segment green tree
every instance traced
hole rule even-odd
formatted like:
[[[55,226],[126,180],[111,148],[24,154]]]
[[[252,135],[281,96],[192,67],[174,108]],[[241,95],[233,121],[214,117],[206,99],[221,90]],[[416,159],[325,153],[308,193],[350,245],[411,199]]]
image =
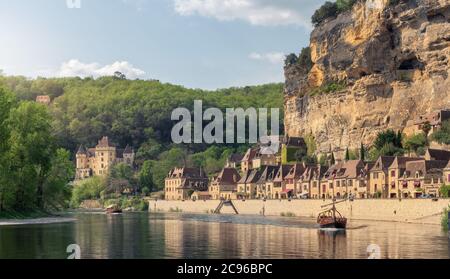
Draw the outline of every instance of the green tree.
[[[445,144],[446,145],[450,144],[450,120],[448,120],[443,122],[441,129],[440,129],[432,134],[432,140],[441,144]]]
[[[75,185],[72,192],[72,196],[70,204],[72,208],[78,208],[82,201],[94,199],[100,199],[103,192],[105,192],[106,186],[106,179],[102,177],[96,176],[98,177],[93,177],[82,181]]]
[[[337,164],[336,163],[335,157],[333,152],[332,151],[330,158],[330,166]]]
[[[345,160],[348,161],[350,160],[350,152],[348,148],[346,150],[345,156]]]
[[[74,167],[72,162],[70,159],[70,152],[64,149],[57,149],[51,161],[51,168],[47,178],[44,184],[43,194],[44,193],[45,208],[56,209],[60,209],[70,207],[69,202],[71,198],[71,186],[68,184],[74,179]]]
[[[364,145],[362,144],[364,143],[361,143],[359,153],[359,158],[360,160],[365,161],[365,156],[366,150]]]
[[[344,12],[350,10],[357,1],[358,0],[337,0],[336,2],[336,6],[339,13]]]
[[[296,54],[294,53],[290,53],[290,54],[286,56],[285,61],[285,65],[286,67],[297,64],[298,60],[298,58]]]
[[[440,189],[439,188],[440,196],[443,198],[449,198],[450,196],[450,185],[442,185]]]
[[[399,133],[395,133],[393,130],[389,129],[389,130],[381,132],[378,133],[373,146],[375,149],[380,150],[384,148],[388,145],[391,145],[396,148],[402,148],[402,135],[399,131]]]
[[[312,17],[312,23],[316,26],[320,25],[323,22],[327,19],[336,17],[338,14],[338,8],[336,3],[331,2],[327,1],[317,10],[315,12]]]
[[[142,189],[142,192],[144,192],[143,189],[147,189],[147,191],[151,192],[153,188],[153,183],[152,166],[152,162],[150,161],[145,161],[141,168],[141,169],[138,176],[140,188]]]
[[[424,150],[424,148],[428,145],[428,141],[426,135],[427,134],[421,133],[415,135],[405,138],[404,139],[403,145],[405,149],[418,153],[422,153],[418,151],[420,151]],[[417,154],[420,155],[424,155],[422,154]]]
[[[45,106],[31,102],[22,102],[18,107],[11,110],[10,116],[8,122],[10,133],[9,143],[10,149],[9,154],[7,155],[9,163],[9,172],[11,176],[10,184],[15,190],[15,195],[14,208],[25,209],[31,205],[35,205],[40,208],[44,208],[44,185],[51,169],[52,156],[56,153],[56,147],[52,136],[51,125],[51,118]]]

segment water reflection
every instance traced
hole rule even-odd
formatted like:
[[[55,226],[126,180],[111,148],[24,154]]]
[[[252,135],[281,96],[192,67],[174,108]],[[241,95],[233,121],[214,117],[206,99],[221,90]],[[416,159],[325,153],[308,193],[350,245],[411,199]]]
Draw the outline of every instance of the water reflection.
[[[450,248],[448,237],[441,231],[439,226],[422,225],[382,222],[350,222],[348,231],[326,231],[318,230],[313,219],[289,218],[267,218],[256,216],[231,216],[176,214],[157,214],[138,213],[119,215],[91,214],[76,214],[77,222],[73,223],[4,227],[0,227],[0,258],[67,258],[66,247],[70,244],[80,244],[82,258],[203,258],[255,259],[272,258],[367,258],[367,247],[371,244],[379,245],[382,258],[449,258]]]

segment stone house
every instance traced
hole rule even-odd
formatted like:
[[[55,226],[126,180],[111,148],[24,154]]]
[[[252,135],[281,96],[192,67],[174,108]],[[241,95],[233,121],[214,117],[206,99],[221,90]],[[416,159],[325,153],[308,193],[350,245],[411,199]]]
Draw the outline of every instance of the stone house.
[[[430,161],[422,160],[420,161],[412,161],[406,162],[406,168],[404,174],[399,180],[401,197],[404,198],[418,198],[423,194],[427,194],[435,197],[439,197],[439,190],[443,183],[443,170],[449,162],[441,161]]]
[[[441,128],[444,121],[450,120],[450,110],[438,110],[428,114],[422,115],[413,120],[409,121],[408,122],[404,131],[407,136],[410,136],[424,131],[425,125],[429,125],[430,130],[430,134],[434,133]]]
[[[301,182],[298,183],[301,184],[302,191],[301,195],[304,193],[309,192],[308,197],[312,199],[318,199],[323,198],[321,191],[322,187],[326,190],[328,181],[324,178],[325,174],[328,170],[328,168],[324,166],[316,165],[318,166],[308,166],[303,174],[301,178]],[[297,187],[298,189],[298,184]]]
[[[238,198],[237,194],[238,192],[238,183],[241,178],[238,171],[234,168],[224,168],[217,177],[213,178],[209,186],[209,192],[213,200],[223,199],[228,200],[233,200]]]
[[[257,154],[258,150],[258,148],[251,148],[249,149],[248,149],[241,162],[241,172],[244,173],[249,170],[253,169],[253,161]]]
[[[379,195],[384,198],[388,198],[389,192],[388,170],[394,161],[395,157],[391,156],[380,156],[373,166],[369,171],[369,184],[367,196],[373,198]]]
[[[242,198],[253,199],[257,198],[257,183],[260,177],[261,173],[259,170],[253,169],[255,170],[250,170],[244,173],[240,180],[238,182],[238,198]]]
[[[276,199],[286,199],[290,197],[289,193],[290,193],[288,189],[286,189],[286,182],[285,178],[288,174],[290,171],[292,167],[292,165],[282,165],[284,164],[280,165],[272,182],[272,184],[270,188],[270,192],[268,192],[268,194],[269,198]]]
[[[297,196],[302,194],[303,190],[301,186],[301,180],[302,176],[306,170],[307,166],[307,165],[303,163],[301,164],[294,164],[285,178],[285,187],[287,192],[287,196],[290,197],[297,197]],[[309,190],[309,186],[306,190],[308,192]]]
[[[38,103],[42,104],[47,105],[47,106],[51,104],[51,99],[49,95],[40,95],[36,97],[36,103]]]
[[[103,137],[98,143],[96,147],[87,149],[82,145],[80,146],[76,155],[76,179],[79,180],[91,177],[92,176],[98,176],[107,175],[111,166],[117,163],[125,163],[133,167],[135,156],[135,152],[128,144],[125,149],[120,149],[111,144],[108,137]]]
[[[398,180],[403,176],[406,169],[406,163],[413,161],[423,161],[423,158],[405,157],[396,156],[392,163],[388,169],[388,179],[387,177],[388,185],[388,197],[393,199],[400,197],[403,189]]]
[[[328,185],[326,193],[326,197],[331,198],[344,198],[350,196],[350,195],[361,198],[365,198],[367,194],[367,180],[366,175],[364,170],[366,166],[362,160],[351,160],[344,162],[338,163],[330,168],[327,172],[325,176],[328,180]]]
[[[256,183],[257,188],[257,192],[256,196],[258,199],[269,198],[269,193],[271,193],[273,185],[273,180],[275,177],[278,170],[278,166],[267,166],[262,169],[261,174],[257,182]]]
[[[241,167],[241,163],[244,157],[240,154],[234,153],[236,154],[233,154],[227,159],[226,164],[225,166],[228,168],[233,168],[240,169]]]
[[[165,180],[165,200],[187,200],[191,198],[190,195],[196,192],[203,192],[208,190],[208,184],[209,180],[205,172],[198,168],[175,168],[171,170]]]
[[[277,166],[278,164],[277,154],[263,154],[263,152],[261,152],[261,149],[258,149],[254,158],[252,162],[252,169],[259,169],[265,166]]]

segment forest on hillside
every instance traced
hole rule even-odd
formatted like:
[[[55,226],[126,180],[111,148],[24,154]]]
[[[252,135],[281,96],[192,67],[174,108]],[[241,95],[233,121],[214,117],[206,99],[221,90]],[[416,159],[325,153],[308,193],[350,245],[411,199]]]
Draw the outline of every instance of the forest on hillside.
[[[147,172],[151,174],[152,185],[146,185],[152,190],[161,189],[164,178],[170,168],[182,164],[204,168],[210,174],[219,171],[228,156],[236,152],[243,153],[249,146],[245,144],[221,145],[193,144],[189,145],[173,145],[171,138],[171,130],[175,122],[171,121],[171,114],[174,108],[184,107],[193,110],[194,100],[202,100],[204,109],[215,106],[223,111],[227,108],[281,108],[281,130],[283,121],[283,83],[223,89],[212,91],[197,89],[190,89],[177,85],[165,84],[155,80],[129,80],[120,75],[108,77],[94,78],[44,78],[30,79],[20,76],[0,76],[0,83],[21,102],[33,102],[38,95],[50,95],[52,102],[48,109],[51,120],[51,132],[57,147],[70,151],[72,160],[77,149],[80,144],[93,148],[102,136],[108,136],[113,143],[123,148],[130,143],[137,155],[136,161],[138,171],[144,166]]]

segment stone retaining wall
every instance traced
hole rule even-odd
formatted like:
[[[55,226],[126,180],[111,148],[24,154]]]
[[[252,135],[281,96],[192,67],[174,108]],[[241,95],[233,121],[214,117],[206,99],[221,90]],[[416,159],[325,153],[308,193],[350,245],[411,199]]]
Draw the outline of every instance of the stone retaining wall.
[[[446,199],[442,199],[438,201],[426,200],[371,200],[356,200],[352,202],[348,201],[339,204],[337,207],[340,212],[349,219],[406,222],[426,224],[440,224],[443,210],[450,205],[450,200]],[[288,200],[269,200],[265,202],[258,200],[248,200],[246,201],[234,201],[235,206],[240,214],[249,215],[261,215],[263,210],[266,216],[280,216],[287,213],[293,213],[295,216],[316,218],[319,212],[323,210],[321,206],[332,201],[314,200],[294,200],[289,202]],[[213,212],[219,204],[219,201],[167,201],[161,200],[155,201],[149,201],[149,210],[153,212],[172,212],[199,213],[203,214]],[[233,214],[232,209],[228,207],[224,207],[221,214]]]

